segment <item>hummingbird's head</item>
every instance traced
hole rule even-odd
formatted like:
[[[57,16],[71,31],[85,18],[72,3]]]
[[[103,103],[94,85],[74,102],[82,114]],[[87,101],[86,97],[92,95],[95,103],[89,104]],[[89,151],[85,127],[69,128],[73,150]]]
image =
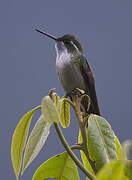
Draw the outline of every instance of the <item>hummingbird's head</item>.
[[[42,31],[36,29],[36,31],[45,35],[49,37],[54,40],[55,40],[56,46],[56,50],[58,54],[59,52],[59,54],[64,51],[66,50],[68,53],[77,53],[82,54],[83,52],[82,46],[81,45],[77,38],[73,35],[67,34],[61,37],[57,38],[56,37]]]
[[[77,53],[75,52],[79,53],[83,53],[83,50],[81,45],[77,38],[73,35],[67,34],[61,37],[57,38],[57,42],[55,43],[57,43],[57,47],[58,51],[63,51],[61,50],[65,49],[70,53]]]

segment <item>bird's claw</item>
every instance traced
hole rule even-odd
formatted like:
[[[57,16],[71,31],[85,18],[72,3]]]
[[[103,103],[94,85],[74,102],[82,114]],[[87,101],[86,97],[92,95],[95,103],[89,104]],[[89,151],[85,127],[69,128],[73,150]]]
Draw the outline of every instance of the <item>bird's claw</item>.
[[[85,92],[82,90],[78,88],[76,88],[72,91],[72,95],[79,97],[81,97]]]

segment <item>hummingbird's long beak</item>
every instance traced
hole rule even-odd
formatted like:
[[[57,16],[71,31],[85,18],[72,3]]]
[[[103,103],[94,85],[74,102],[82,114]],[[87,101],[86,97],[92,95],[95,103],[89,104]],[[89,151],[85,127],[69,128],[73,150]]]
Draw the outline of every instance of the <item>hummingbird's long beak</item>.
[[[54,40],[57,41],[59,41],[57,40],[59,39],[54,36],[47,33],[43,31],[41,31],[37,29],[35,29],[36,31],[40,33],[45,35],[45,36],[49,37]]]

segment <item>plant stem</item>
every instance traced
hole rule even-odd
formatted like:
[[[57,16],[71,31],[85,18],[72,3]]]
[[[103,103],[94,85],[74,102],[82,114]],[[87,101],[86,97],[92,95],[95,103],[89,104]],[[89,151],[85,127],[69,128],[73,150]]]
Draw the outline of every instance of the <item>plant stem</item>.
[[[87,143],[86,130],[86,120],[82,117],[82,113],[80,108],[81,102],[81,97],[74,96],[73,101],[74,101],[74,105],[75,109],[74,108],[76,115],[79,125],[83,141],[82,143],[83,147],[83,150],[91,166],[95,173],[97,173],[97,172],[94,162],[90,159],[87,147]]]
[[[76,144],[72,146],[70,146],[71,150],[83,150],[83,148],[80,144]]]
[[[89,178],[91,179],[89,180],[95,180],[96,179],[95,176],[94,176],[89,172],[87,171],[83,165],[79,160],[77,157],[72,151],[65,138],[58,124],[56,123],[54,123],[54,126],[59,137],[64,147],[69,155],[73,160],[77,166],[82,170],[80,171],[83,171],[85,175]]]

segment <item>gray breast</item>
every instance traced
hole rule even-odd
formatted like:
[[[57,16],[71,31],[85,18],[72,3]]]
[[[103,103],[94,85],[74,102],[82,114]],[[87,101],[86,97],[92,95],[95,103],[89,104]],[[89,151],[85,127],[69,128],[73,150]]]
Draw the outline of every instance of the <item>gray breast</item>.
[[[76,62],[78,61],[77,57],[72,58],[70,54],[67,54],[67,57],[66,54],[63,54],[56,59],[56,67],[59,78],[62,86],[66,93],[70,93],[76,88],[83,89],[83,90],[87,89],[85,87],[85,83],[79,67],[79,64]]]

